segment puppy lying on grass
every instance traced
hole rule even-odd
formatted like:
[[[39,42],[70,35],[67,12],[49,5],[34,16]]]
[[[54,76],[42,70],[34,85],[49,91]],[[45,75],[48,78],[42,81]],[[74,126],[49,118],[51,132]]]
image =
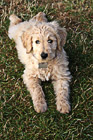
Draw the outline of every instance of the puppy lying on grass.
[[[56,96],[56,100],[57,110],[61,113],[69,113],[70,109],[69,96],[69,83],[71,78],[70,73],[68,67],[69,62],[68,64],[66,53],[63,48],[64,45],[66,41],[66,38],[67,34],[65,28],[61,28],[58,24],[58,23],[54,21],[52,22],[47,22],[47,20],[44,13],[40,12],[34,17],[28,21],[26,21],[22,22],[21,19],[14,15],[10,15],[10,24],[8,34],[11,40],[13,38],[16,44],[16,47],[20,61],[24,64],[25,68],[23,76],[23,80],[27,87],[31,95],[36,112],[45,112],[47,109],[47,105],[45,100],[45,96],[41,86],[40,83],[41,79],[43,81],[51,79],[54,87],[54,89]]]

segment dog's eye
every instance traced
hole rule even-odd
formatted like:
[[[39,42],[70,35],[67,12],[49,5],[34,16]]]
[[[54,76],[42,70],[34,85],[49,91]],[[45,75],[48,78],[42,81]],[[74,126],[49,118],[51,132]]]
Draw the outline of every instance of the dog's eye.
[[[35,41],[36,44],[40,44],[40,41],[38,40]]]
[[[49,38],[48,43],[52,43],[54,41],[50,39]]]

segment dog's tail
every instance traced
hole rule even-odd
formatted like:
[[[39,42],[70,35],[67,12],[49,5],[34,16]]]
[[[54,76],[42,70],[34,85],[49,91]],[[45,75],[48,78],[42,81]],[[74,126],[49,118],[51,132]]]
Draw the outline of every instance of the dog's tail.
[[[15,15],[13,14],[9,17],[10,21],[10,24],[8,32],[8,35],[10,39],[14,39],[15,34],[16,34],[17,27],[14,25],[16,25],[21,22],[23,21]]]
[[[9,17],[10,21],[10,26],[16,25],[17,24],[21,22],[22,20],[15,15],[13,14]]]

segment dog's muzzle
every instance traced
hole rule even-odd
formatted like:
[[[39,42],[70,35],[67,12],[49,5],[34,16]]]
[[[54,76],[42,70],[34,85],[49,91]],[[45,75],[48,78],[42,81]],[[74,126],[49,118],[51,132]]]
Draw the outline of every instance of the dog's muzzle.
[[[41,54],[42,59],[46,59],[48,56],[48,54],[43,52]]]

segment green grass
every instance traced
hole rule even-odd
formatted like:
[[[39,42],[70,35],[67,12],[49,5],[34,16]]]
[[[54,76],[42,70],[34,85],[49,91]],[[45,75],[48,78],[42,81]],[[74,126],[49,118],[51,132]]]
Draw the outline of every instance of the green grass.
[[[92,125],[92,105],[93,107],[92,98],[93,98],[92,91],[92,72],[93,64],[92,66],[93,56],[93,51],[92,47],[93,42],[92,37],[93,33],[92,24],[92,1],[86,0],[77,1],[71,0],[67,0],[69,1],[63,0],[62,4],[54,0],[53,1],[47,0],[46,2],[34,1],[31,4],[30,0],[24,0],[10,2],[10,0],[6,1],[1,0],[0,5],[1,10],[0,15],[1,13],[0,21],[1,19],[0,38],[0,140],[92,140],[93,136]],[[34,111],[32,101],[29,93],[26,88],[24,84],[21,76],[23,73],[24,67],[19,61],[17,55],[14,42],[9,39],[7,33],[8,35],[9,19],[9,15],[13,13],[20,16],[24,20],[28,19],[36,14],[41,11],[44,11],[47,15],[49,20],[58,20],[61,26],[66,27],[68,33],[67,42],[64,47],[69,57],[69,62],[70,62],[69,66],[73,77],[70,85],[71,91],[70,99],[71,101],[72,111],[68,114],[63,115],[56,111],[55,97],[52,85],[50,82],[45,82],[41,84],[45,93],[48,106],[47,112],[38,114]]]

